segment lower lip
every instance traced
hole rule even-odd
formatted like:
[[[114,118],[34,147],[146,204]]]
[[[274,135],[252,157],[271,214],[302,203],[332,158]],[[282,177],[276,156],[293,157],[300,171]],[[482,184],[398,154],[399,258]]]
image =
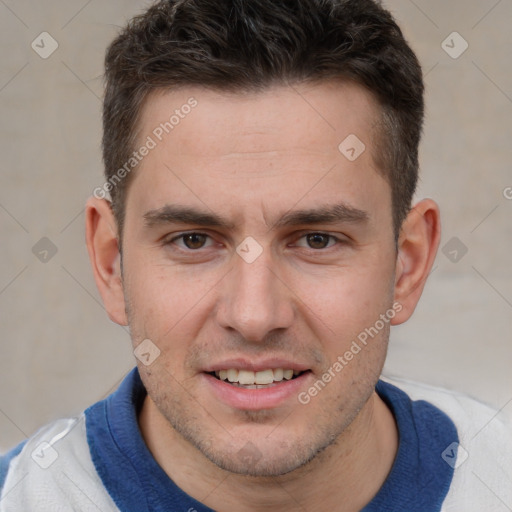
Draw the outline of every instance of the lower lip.
[[[268,388],[250,389],[234,386],[211,375],[206,373],[202,374],[218,399],[228,405],[234,408],[244,410],[254,410],[271,409],[279,406],[291,398],[296,398],[312,373],[308,371],[303,373],[295,378],[288,381],[284,380]]]

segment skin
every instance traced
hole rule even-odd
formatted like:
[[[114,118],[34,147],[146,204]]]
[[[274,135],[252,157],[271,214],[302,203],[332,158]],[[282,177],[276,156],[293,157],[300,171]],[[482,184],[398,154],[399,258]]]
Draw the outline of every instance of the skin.
[[[108,201],[92,198],[87,205],[87,242],[95,278],[110,318],[118,324],[130,326],[134,347],[148,338],[161,350],[157,360],[147,366],[138,361],[139,370],[148,393],[139,418],[142,435],[159,465],[184,491],[216,510],[260,511],[272,506],[280,510],[316,510],[319,499],[326,510],[358,511],[374,497],[390,472],[398,445],[398,433],[392,414],[374,390],[385,360],[390,326],[405,322],[415,310],[439,244],[439,210],[429,198],[418,202],[403,223],[397,249],[392,226],[391,188],[372,158],[379,108],[371,94],[355,84],[324,82],[236,95],[197,88],[155,93],[148,98],[140,118],[140,142],[193,95],[199,104],[139,164],[127,194],[121,268],[117,228]],[[296,393],[274,407],[252,410],[227,404],[213,392],[203,371],[210,365],[238,357],[255,362],[278,357],[301,364],[310,371],[302,377],[299,391],[306,391],[348,350],[356,337],[395,304],[401,309],[306,406],[298,402]],[[319,220],[283,225],[278,222],[285,214],[339,204],[365,214],[360,219]],[[192,222],[163,222],[160,215],[166,204],[190,207],[225,218],[229,225],[204,227]],[[351,133],[364,142],[366,149],[353,163],[340,153],[337,146]],[[248,235],[255,239],[263,251],[256,260],[248,264],[235,250]],[[179,236],[190,231],[207,235],[190,249]],[[308,237],[312,232],[334,236]]]

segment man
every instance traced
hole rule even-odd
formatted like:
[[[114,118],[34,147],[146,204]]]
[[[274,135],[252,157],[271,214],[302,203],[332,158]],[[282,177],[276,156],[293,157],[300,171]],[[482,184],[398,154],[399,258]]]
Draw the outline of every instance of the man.
[[[417,180],[419,142],[423,116],[423,87],[420,66],[390,14],[372,0],[165,0],[130,22],[107,50],[103,146],[106,182],[87,203],[87,244],[96,282],[111,320],[130,327],[137,367],[111,397],[90,407],[81,417],[52,423],[3,458],[0,510],[247,511],[274,510],[417,511],[505,510],[511,503],[511,439],[495,412],[463,396],[408,383],[399,388],[380,379],[391,327],[404,322],[412,315],[434,260],[440,237],[439,207],[428,198],[410,207]]]

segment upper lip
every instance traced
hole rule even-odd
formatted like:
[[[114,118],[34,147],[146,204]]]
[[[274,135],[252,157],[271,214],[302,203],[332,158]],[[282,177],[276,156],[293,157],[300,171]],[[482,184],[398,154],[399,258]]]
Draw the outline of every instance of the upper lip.
[[[256,361],[243,358],[232,358],[208,365],[203,371],[206,372],[211,372],[230,369],[247,370],[256,372],[271,369],[283,368],[284,369],[290,369],[302,372],[310,369],[310,367],[305,364],[300,363],[285,359],[275,358]]]

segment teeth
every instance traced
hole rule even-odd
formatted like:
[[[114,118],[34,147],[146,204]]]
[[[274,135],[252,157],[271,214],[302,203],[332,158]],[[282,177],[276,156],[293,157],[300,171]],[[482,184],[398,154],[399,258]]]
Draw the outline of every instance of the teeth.
[[[228,369],[226,375],[229,382],[238,382],[238,374],[239,374],[238,370],[234,369]]]
[[[284,371],[282,368],[278,368],[273,370],[274,381],[276,381],[278,382],[283,380],[283,375]]]
[[[271,369],[255,372],[248,370],[243,370],[231,369],[216,371],[215,374],[220,380],[226,380],[232,383],[237,383],[248,386],[257,385],[264,385],[271,384],[274,382],[280,382],[284,379],[289,381],[294,376],[299,375],[301,371],[289,369],[278,368],[276,369]]]
[[[264,384],[269,384],[273,382],[274,380],[274,374],[273,370],[269,369],[268,370],[260,371],[255,373],[254,376],[254,383],[257,384],[263,385]]]
[[[283,375],[284,379],[289,380],[293,377],[293,370],[289,369],[283,371]]]
[[[238,383],[245,385],[251,385],[255,383],[255,373],[251,371],[242,370],[238,371]]]

